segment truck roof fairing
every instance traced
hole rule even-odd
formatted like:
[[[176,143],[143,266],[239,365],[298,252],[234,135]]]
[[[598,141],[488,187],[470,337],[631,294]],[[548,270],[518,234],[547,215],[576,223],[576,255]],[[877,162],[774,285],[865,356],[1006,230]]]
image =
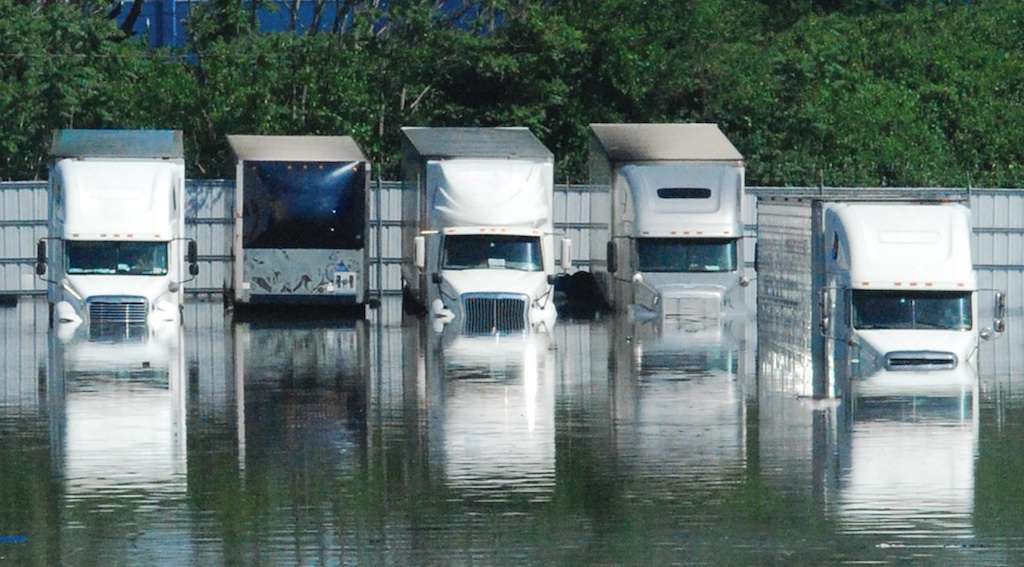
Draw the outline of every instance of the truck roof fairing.
[[[51,179],[59,184],[65,201],[62,237],[75,240],[105,239],[168,240],[175,236],[176,213],[174,209],[175,193],[181,182],[181,164],[162,162],[86,160],[61,159],[52,166]]]
[[[647,161],[726,161],[741,162],[743,157],[716,125],[703,123],[675,124],[590,124],[592,140],[611,163]]]
[[[422,158],[487,158],[540,160],[553,161],[553,155],[529,129],[521,127],[509,127],[491,128],[469,127],[435,128],[431,127],[402,127],[403,142],[406,153],[412,153]]]
[[[177,130],[63,129],[54,131],[50,154],[55,159],[72,158],[183,159],[182,131]]]
[[[358,144],[351,136],[277,136],[255,135],[228,135],[228,142],[239,161],[322,162],[335,162],[368,161]]]
[[[970,242],[970,210],[960,204],[922,205],[891,203],[842,203],[828,206],[830,213],[835,214],[849,243],[850,278],[852,287],[868,289],[889,289],[904,288],[910,291],[973,291],[977,286],[971,257]],[[826,245],[832,246],[830,239]]]
[[[432,189],[428,204],[432,221],[431,226],[442,227],[477,226],[535,228],[549,230],[553,221],[552,164],[532,161],[517,161],[501,162],[501,167],[495,167],[494,159],[461,159],[429,162],[428,171],[435,172],[438,185]]]
[[[619,175],[626,180],[632,194],[635,210],[634,237],[737,238],[743,237],[743,226],[741,213],[743,186],[742,170],[727,163],[693,163],[665,162],[659,163],[625,164],[619,170]],[[707,192],[707,198],[663,198],[661,193],[679,185],[698,188]]]

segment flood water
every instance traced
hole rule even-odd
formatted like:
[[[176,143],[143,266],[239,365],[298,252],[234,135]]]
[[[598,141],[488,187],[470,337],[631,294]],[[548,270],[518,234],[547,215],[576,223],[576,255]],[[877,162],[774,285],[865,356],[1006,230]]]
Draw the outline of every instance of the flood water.
[[[640,327],[621,319],[560,321],[553,333],[521,338],[442,338],[416,319],[402,319],[397,301],[389,301],[367,321],[262,321],[243,323],[226,320],[220,304],[189,304],[184,328],[161,336],[62,340],[47,333],[45,305],[28,301],[0,312],[0,561],[15,564],[117,564],[580,563],[857,563],[890,562],[1024,564],[1024,373],[1020,373],[1019,315],[1009,322],[1010,333],[982,348],[983,375],[976,390],[941,396],[857,398],[837,403],[801,399],[787,392],[787,375],[757,375],[753,324],[719,330]]]

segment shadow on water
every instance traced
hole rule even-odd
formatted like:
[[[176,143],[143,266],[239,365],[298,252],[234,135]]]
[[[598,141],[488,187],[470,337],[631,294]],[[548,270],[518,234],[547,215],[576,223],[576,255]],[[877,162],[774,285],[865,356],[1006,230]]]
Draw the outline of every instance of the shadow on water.
[[[672,561],[721,564],[846,562],[1019,563],[1024,549],[1024,399],[1016,367],[1014,321],[1006,345],[990,343],[997,361],[983,370],[978,387],[950,395],[856,396],[829,403],[797,396],[798,378],[782,358],[755,358],[755,322],[738,320],[720,326],[680,320],[639,323],[620,317],[562,321],[549,333],[512,337],[442,337],[422,320],[402,316],[400,302],[391,299],[364,320],[285,318],[231,321],[218,304],[189,303],[182,331],[130,341],[105,334],[63,341],[47,333],[45,304],[26,302],[0,312],[3,377],[0,394],[0,535],[26,535],[24,544],[0,544],[0,559],[20,564],[74,562],[85,556],[98,563],[493,563],[528,562],[660,563]]]

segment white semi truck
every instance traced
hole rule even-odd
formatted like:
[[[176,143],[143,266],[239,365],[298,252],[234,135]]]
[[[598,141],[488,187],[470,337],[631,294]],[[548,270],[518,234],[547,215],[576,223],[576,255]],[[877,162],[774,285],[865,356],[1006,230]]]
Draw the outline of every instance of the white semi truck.
[[[59,130],[54,133],[49,174],[49,237],[38,243],[36,273],[47,280],[51,320],[56,325],[84,326],[91,332],[98,327],[144,325],[151,327],[180,323],[183,303],[182,284],[198,273],[196,242],[188,240],[186,269],[184,167],[181,131],[159,130]]]
[[[233,253],[234,259],[234,299],[237,304],[305,304],[361,307],[369,301],[369,243],[368,202],[371,165],[353,138],[338,136],[272,136],[232,135],[227,137],[237,159]]]
[[[745,289],[751,281],[744,273],[744,229],[741,212],[744,192],[744,164],[742,156],[714,124],[591,124],[590,183],[610,187],[610,200],[593,199],[592,218],[606,222],[610,230],[591,239],[591,269],[608,305],[620,311],[632,310],[639,317],[719,319],[745,311]]]
[[[519,333],[542,327],[550,329],[556,318],[554,300],[555,256],[553,230],[553,160],[551,152],[526,128],[403,128],[403,197],[402,276],[405,299],[420,304],[436,322],[469,334],[496,334]],[[563,238],[561,248],[561,266],[567,269],[571,261],[571,242]]]
[[[842,397],[851,386],[858,393],[964,387],[976,380],[978,340],[1004,331],[1006,306],[1004,294],[978,289],[971,256],[971,218],[962,193],[919,189],[824,189],[805,191],[783,190],[759,194],[757,247],[759,364],[762,371],[785,366],[795,376],[799,394],[817,397]],[[995,316],[991,329],[981,330],[977,312],[980,300],[994,301]]]

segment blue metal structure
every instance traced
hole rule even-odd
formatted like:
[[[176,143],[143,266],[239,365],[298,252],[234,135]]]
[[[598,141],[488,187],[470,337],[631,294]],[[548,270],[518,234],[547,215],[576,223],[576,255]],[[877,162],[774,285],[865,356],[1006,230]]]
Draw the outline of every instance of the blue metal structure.
[[[146,37],[150,46],[181,48],[187,45],[187,19],[192,10],[203,3],[198,0],[146,0],[133,29],[137,36]],[[257,19],[260,32],[269,33],[291,31],[291,3],[279,0],[269,0],[257,7]],[[339,12],[346,19],[348,12],[347,3],[340,0],[325,0],[320,19],[319,29],[323,32],[332,31]],[[308,33],[314,17],[316,2],[312,0],[299,0],[295,20],[297,33]],[[122,8],[117,20],[120,25],[131,10],[132,0],[122,0]],[[446,0],[441,9],[447,12],[453,12],[463,4],[463,0]],[[476,13],[470,9],[462,18],[470,18]],[[245,1],[246,7],[251,6],[251,1]]]

